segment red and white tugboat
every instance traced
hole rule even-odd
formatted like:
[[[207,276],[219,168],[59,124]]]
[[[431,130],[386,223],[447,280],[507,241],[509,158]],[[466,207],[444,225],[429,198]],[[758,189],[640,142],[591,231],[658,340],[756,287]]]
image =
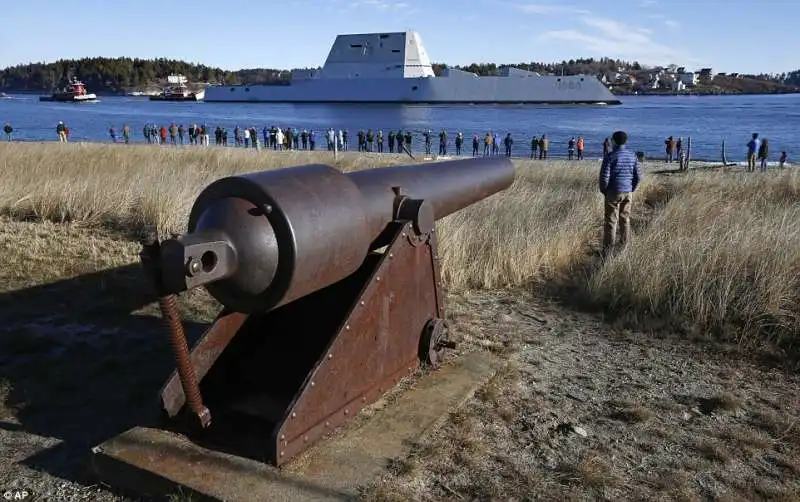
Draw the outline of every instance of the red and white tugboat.
[[[155,101],[203,101],[205,90],[200,90],[196,92],[191,92],[188,87],[186,77],[179,75],[171,75],[167,77],[170,86],[164,89],[158,95],[151,95],[149,99]]]
[[[89,93],[86,91],[85,84],[83,83],[74,76],[67,87],[59,91],[54,92],[51,96],[40,96],[40,101],[74,102],[92,102],[97,100],[97,96],[93,93]]]

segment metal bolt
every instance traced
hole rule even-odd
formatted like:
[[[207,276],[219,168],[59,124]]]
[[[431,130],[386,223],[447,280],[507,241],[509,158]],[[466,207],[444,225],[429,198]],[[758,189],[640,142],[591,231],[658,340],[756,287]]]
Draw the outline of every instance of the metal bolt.
[[[308,436],[304,436],[304,442],[307,442],[308,440]]]
[[[361,304],[362,306],[366,304],[365,303],[363,300],[360,302],[360,306]]]
[[[328,354],[328,359],[332,359],[333,355],[334,354]]]
[[[281,457],[283,457],[285,453],[284,451],[281,451],[280,454]]]
[[[362,397],[362,402],[366,403],[366,397]]]
[[[190,275],[193,275],[201,271],[201,263],[196,260],[192,260],[190,263],[189,268]]]
[[[350,326],[348,323],[345,327],[346,330],[350,330]]]
[[[376,281],[380,282],[378,281],[380,281],[380,277],[378,276],[376,277]]]
[[[346,408],[344,411],[344,415],[348,415],[349,413],[349,412]]]
[[[388,256],[390,259],[393,258],[393,253],[390,253]]]
[[[330,423],[328,422],[326,422],[325,425],[326,429],[328,427],[330,427]]]
[[[294,411],[291,416],[293,418],[295,418],[296,417],[296,413]]]
[[[404,231],[402,234],[403,237],[406,237],[407,235]]]
[[[285,440],[285,436],[286,435],[282,434],[280,440],[281,438],[281,441]]]
[[[267,204],[264,204],[263,208],[262,208],[265,214],[269,214],[271,213],[273,209],[271,205]]]
[[[315,382],[313,380],[310,385],[312,386],[310,387],[314,387],[315,386]]]

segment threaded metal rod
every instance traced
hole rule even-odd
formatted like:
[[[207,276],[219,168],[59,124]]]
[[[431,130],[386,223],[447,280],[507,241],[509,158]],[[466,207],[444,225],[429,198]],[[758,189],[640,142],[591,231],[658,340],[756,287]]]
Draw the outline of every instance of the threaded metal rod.
[[[198,416],[200,423],[204,428],[210,425],[211,418],[209,410],[203,405],[199,385],[190,356],[189,348],[181,320],[178,313],[175,295],[171,294],[159,297],[159,303],[165,327],[168,331],[179,376],[189,408]]]
[[[152,274],[159,297],[159,304],[164,325],[169,335],[178,374],[187,403],[191,411],[198,417],[201,427],[206,428],[211,424],[211,416],[209,411],[203,404],[198,381],[191,359],[188,344],[180,317],[177,309],[176,296],[165,292],[162,284],[159,264],[160,246],[156,232],[148,232],[140,241],[143,247],[140,256],[144,267]]]

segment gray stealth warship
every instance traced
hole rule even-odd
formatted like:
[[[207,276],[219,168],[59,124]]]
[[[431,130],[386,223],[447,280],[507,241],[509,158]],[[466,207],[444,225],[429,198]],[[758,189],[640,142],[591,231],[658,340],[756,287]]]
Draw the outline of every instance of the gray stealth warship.
[[[446,68],[442,76],[436,76],[419,35],[413,31],[406,32],[338,35],[321,70],[293,70],[290,83],[207,87],[205,94],[205,102],[364,103],[448,104],[618,104],[622,103],[596,77],[589,75],[559,76],[542,75],[512,67],[504,68],[501,76],[479,76],[470,72]]]

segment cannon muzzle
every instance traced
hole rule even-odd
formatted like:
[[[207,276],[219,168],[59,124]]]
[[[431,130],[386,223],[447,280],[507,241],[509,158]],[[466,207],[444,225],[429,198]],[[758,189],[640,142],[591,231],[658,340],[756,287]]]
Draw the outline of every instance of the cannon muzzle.
[[[507,158],[489,158],[384,168],[345,174],[327,165],[312,165],[233,176],[213,182],[199,195],[190,213],[188,234],[161,242],[152,235],[143,241],[142,262],[153,274],[177,366],[161,392],[161,401],[172,429],[180,412],[190,410],[203,431],[201,442],[280,466],[354,416],[422,364],[437,368],[446,349],[456,346],[448,335],[434,221],[509,187],[514,179],[513,165]],[[225,307],[190,352],[177,310],[176,293],[201,285]]]
[[[162,242],[162,265],[164,286],[168,291],[177,292],[203,285],[216,299],[233,310],[248,313],[268,311],[341,280],[356,271],[373,247],[387,244],[382,237],[388,224],[398,220],[413,221],[416,233],[425,234],[433,230],[433,222],[506,188],[514,181],[513,164],[503,156],[447,162],[399,166],[344,173],[326,165],[311,165],[239,175],[216,180],[198,196],[190,214],[188,235]]]

